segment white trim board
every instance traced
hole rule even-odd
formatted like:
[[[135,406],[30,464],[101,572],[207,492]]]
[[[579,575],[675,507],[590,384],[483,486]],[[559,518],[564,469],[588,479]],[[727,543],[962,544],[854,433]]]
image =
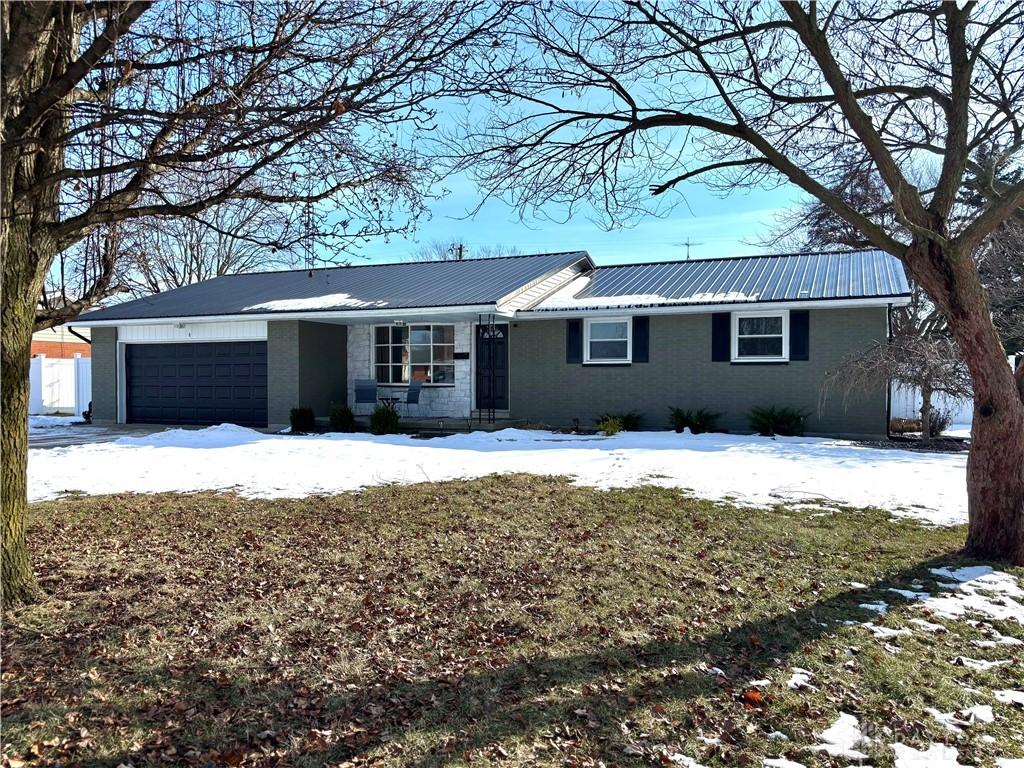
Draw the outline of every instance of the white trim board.
[[[424,318],[424,322],[430,322],[427,318],[439,316],[450,316],[452,321],[469,321],[479,313],[507,316],[493,305],[466,305],[450,307],[425,307],[419,308],[331,311],[317,311],[231,314],[198,316],[97,320],[89,321],[87,313],[74,322],[75,327],[122,327],[146,325],[217,323],[248,321],[306,320],[323,322],[354,321],[377,323],[386,323],[395,318]]]

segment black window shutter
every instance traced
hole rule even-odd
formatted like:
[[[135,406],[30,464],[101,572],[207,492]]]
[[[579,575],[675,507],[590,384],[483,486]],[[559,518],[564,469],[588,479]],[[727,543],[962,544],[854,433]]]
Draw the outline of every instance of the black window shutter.
[[[712,362],[728,362],[731,358],[730,348],[731,314],[726,312],[716,313],[711,314],[712,326]]]
[[[632,362],[637,363],[645,363],[649,362],[649,317],[644,316],[632,317]]]
[[[804,361],[809,360],[809,310],[796,310],[789,313],[789,354],[790,360]]]
[[[566,363],[570,364],[574,364],[582,363],[582,320],[578,319],[571,319],[566,321]]]

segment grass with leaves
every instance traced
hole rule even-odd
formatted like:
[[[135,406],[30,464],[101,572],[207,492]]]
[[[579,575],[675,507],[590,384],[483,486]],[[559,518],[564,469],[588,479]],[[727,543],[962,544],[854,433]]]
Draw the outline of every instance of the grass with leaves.
[[[930,567],[965,564],[956,553],[964,531],[923,527],[870,509],[823,513],[806,504],[757,511],[695,499],[675,490],[648,487],[606,492],[577,487],[562,479],[515,476],[375,489],[353,494],[292,500],[255,500],[224,494],[81,497],[32,505],[29,538],[46,601],[3,617],[3,751],[8,765],[591,766],[683,764],[682,755],[708,766],[761,765],[764,757],[788,757],[809,766],[848,763],[809,749],[841,711],[856,715],[873,744],[866,748],[875,766],[892,766],[891,741],[923,747],[935,740],[958,747],[963,764],[990,765],[996,757],[1024,757],[1024,710],[998,704],[995,721],[952,731],[926,712],[991,702],[988,691],[1022,686],[1022,648],[978,649],[982,627],[950,621],[949,631],[876,639],[861,622],[904,628],[921,613],[890,591],[916,581],[934,588]],[[952,663],[957,656],[1013,659],[1013,663],[983,672]],[[814,689],[790,690],[791,667],[807,669]],[[881,599],[893,605],[883,617],[858,606]],[[1024,635],[1020,626],[1003,626],[1006,635]]]

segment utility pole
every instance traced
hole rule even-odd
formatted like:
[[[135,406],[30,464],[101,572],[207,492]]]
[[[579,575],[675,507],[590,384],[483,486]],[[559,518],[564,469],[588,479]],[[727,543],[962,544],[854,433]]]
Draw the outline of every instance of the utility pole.
[[[455,258],[455,260],[463,260],[464,256],[464,244],[461,242],[457,242],[450,247],[449,251]]]

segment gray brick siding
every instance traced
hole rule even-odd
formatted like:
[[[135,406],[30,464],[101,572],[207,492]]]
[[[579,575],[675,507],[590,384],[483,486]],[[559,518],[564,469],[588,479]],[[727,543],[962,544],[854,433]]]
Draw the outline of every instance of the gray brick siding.
[[[91,372],[93,421],[99,423],[114,423],[117,419],[118,398],[117,391],[117,329],[112,327],[98,327],[91,330]]]
[[[346,403],[347,361],[347,327],[342,325],[292,320],[267,322],[268,392],[268,421],[271,428],[280,428],[289,425],[289,414],[292,407],[305,406],[311,407],[317,417],[327,418],[332,403]]]
[[[746,415],[752,407],[773,405],[795,407],[810,411],[808,433],[843,435],[883,435],[886,430],[886,387],[883,381],[876,391],[844,401],[837,393],[822,401],[823,374],[849,353],[886,338],[886,307],[810,311],[810,359],[781,365],[739,365],[711,361],[711,314],[653,315],[650,319],[650,362],[619,367],[566,364],[566,320],[519,321],[512,325],[510,349],[510,416],[558,426],[570,425],[574,418],[587,427],[603,412],[636,410],[645,413],[644,426],[652,429],[668,427],[669,407],[704,408],[721,413],[720,426],[733,431],[749,431]]]

